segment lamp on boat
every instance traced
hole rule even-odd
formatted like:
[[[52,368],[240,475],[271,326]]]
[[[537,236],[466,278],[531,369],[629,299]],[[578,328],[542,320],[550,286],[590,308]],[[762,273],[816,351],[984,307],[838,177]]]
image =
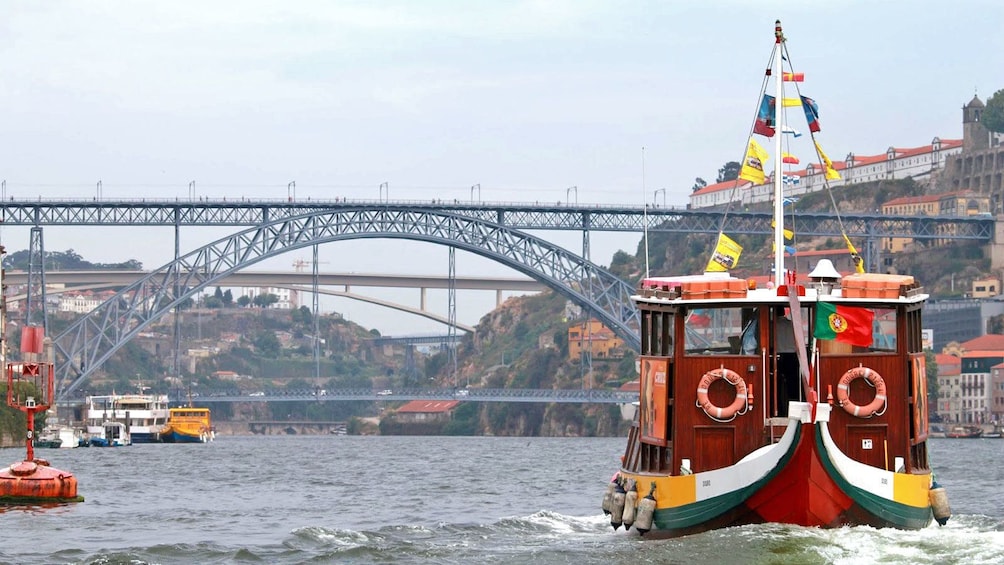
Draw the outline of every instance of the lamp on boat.
[[[835,268],[829,259],[821,259],[813,270],[808,275],[810,280],[816,287],[818,294],[823,295],[830,295],[841,278],[840,274]]]

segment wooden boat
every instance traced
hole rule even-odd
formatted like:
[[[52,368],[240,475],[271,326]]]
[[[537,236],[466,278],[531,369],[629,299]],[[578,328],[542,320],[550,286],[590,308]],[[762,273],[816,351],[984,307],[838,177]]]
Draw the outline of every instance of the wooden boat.
[[[972,439],[984,437],[984,433],[981,427],[975,426],[957,426],[945,431],[945,438],[964,439]]]
[[[768,522],[828,528],[849,525],[921,529],[935,517],[943,524],[949,513],[945,490],[933,482],[927,449],[928,423],[926,368],[921,336],[921,311],[927,297],[911,277],[863,273],[863,263],[845,235],[845,242],[860,271],[842,277],[828,260],[821,260],[805,280],[786,268],[781,159],[775,159],[773,259],[771,279],[765,283],[734,277],[727,272],[739,261],[734,242],[721,238],[706,274],[644,278],[633,298],[640,311],[640,387],[638,409],[622,457],[622,465],[607,490],[603,505],[614,527],[634,525],[639,532],[660,537],[685,535],[725,527]],[[772,63],[767,73],[776,85],[777,101],[771,125],[780,134],[784,127],[782,111],[785,41],[778,21]],[[776,155],[781,155],[781,134],[776,137]],[[753,163],[749,150],[743,166]]]
[[[160,440],[167,443],[205,443],[211,441],[215,438],[215,432],[212,426],[210,409],[203,407],[186,406],[188,407],[170,408],[168,421],[160,433]]]

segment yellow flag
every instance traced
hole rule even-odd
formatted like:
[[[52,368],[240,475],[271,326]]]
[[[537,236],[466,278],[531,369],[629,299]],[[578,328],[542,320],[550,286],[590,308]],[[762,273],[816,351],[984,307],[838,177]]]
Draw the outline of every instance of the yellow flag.
[[[825,166],[825,178],[831,180],[841,179],[840,175],[833,167],[832,161],[828,157],[823,151],[817,140],[814,142],[816,149]]]
[[[843,236],[857,273],[863,273],[865,272],[863,259],[858,252],[846,234],[843,235]]]
[[[764,164],[769,156],[766,150],[761,146],[751,137],[748,144],[748,148],[740,171],[739,178],[751,181],[755,184],[763,184],[765,181]]]
[[[794,232],[792,230],[785,228],[783,231],[785,240],[792,240],[794,236]],[[776,227],[776,221],[771,220],[771,227],[772,229]]]
[[[802,102],[800,98],[783,98],[783,107],[793,107],[802,106]]]
[[[743,248],[728,236],[720,232],[716,247],[706,268],[706,272],[725,272],[736,266]]]

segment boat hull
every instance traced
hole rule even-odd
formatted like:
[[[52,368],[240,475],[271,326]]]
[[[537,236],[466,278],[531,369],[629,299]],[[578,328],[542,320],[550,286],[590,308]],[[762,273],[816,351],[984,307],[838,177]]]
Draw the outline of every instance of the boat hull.
[[[161,433],[161,441],[165,443],[206,443],[207,439],[206,434],[194,434],[182,432],[174,430],[169,430]]]
[[[931,479],[929,474],[894,473],[853,461],[837,449],[830,438],[826,422],[805,422],[792,420],[781,440],[750,461],[745,460],[726,468],[690,475],[656,477],[622,472],[623,477],[637,481],[640,498],[647,494],[651,483],[656,485],[656,508],[653,519],[654,527],[645,537],[677,537],[725,527],[764,523],[780,523],[811,527],[831,528],[848,525],[866,525],[879,528],[919,529],[928,526],[933,518],[929,497]]]

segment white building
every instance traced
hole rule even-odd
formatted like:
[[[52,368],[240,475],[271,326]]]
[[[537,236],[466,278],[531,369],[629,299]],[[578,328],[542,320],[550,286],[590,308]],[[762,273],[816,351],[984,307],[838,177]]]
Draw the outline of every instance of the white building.
[[[278,301],[270,306],[270,308],[277,309],[295,309],[299,307],[298,300],[298,293],[294,290],[284,288],[266,287],[242,287],[241,294],[252,300],[258,295],[272,294],[278,297]]]
[[[911,178],[918,180],[928,179],[935,171],[944,170],[946,161],[951,156],[962,153],[963,140],[945,140],[935,137],[930,144],[911,148],[889,147],[885,153],[868,156],[860,156],[850,152],[844,161],[832,161],[833,168],[840,173],[842,178],[828,181],[830,187],[884,180]],[[691,194],[689,207],[693,209],[719,206],[729,203],[747,204],[771,201],[773,190],[773,173],[764,184],[754,185],[748,181],[732,181],[709,185]],[[825,167],[810,162],[804,169],[785,171],[784,196],[796,196],[821,191],[825,186]]]

